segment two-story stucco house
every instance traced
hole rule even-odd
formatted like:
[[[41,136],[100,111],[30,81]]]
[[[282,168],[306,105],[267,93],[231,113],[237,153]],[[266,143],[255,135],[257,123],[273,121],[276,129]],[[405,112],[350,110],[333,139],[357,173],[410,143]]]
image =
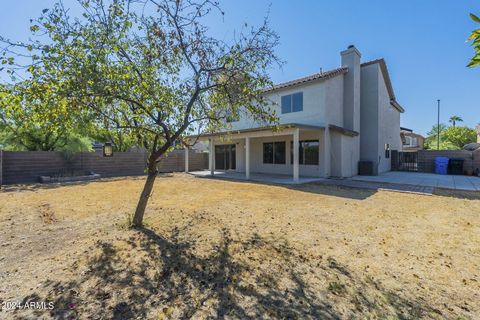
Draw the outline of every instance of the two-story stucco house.
[[[414,152],[425,149],[424,148],[424,144],[425,138],[421,135],[416,133],[411,129],[410,129],[402,127],[400,128],[400,132],[402,143],[402,151],[405,152]]]
[[[288,174],[297,182],[300,176],[313,177],[350,177],[357,174],[359,161],[371,161],[379,173],[391,170],[390,150],[401,150],[400,127],[400,115],[405,110],[397,103],[384,59],[362,63],[360,53],[353,45],[341,53],[341,66],[336,69],[316,74],[276,85],[264,93],[273,101],[282,128],[281,132],[273,132],[271,127],[261,125],[245,116],[233,123],[230,131],[204,135],[200,139],[209,141],[209,163],[211,174],[216,170],[232,170],[244,173],[247,179],[253,173]]]

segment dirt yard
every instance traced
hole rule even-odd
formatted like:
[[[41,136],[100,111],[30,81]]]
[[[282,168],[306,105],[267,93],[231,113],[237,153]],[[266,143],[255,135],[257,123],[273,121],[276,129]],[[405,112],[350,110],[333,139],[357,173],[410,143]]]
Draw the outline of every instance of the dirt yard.
[[[144,178],[115,179],[75,185],[10,187],[0,191],[0,300],[2,307],[0,318],[117,319],[142,319],[215,318],[238,319],[280,318],[293,319],[480,319],[480,197],[426,196],[315,185],[294,186],[276,186],[195,178],[179,174],[158,178],[146,215],[146,227],[141,230],[129,230],[126,225],[143,184]],[[25,302],[37,302],[36,308],[25,308]]]

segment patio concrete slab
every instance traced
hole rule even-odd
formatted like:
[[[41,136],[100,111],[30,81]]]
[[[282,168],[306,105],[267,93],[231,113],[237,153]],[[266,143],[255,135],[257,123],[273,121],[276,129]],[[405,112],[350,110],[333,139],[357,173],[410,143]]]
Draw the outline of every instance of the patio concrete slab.
[[[289,175],[275,174],[253,173],[250,174],[250,179],[246,179],[245,173],[232,171],[215,171],[213,177],[207,169],[202,171],[193,171],[189,173],[197,177],[208,178],[225,179],[229,180],[252,181],[265,183],[284,184],[302,184],[325,180],[327,179],[316,177],[308,177],[300,176],[298,182],[293,181],[293,176]]]
[[[443,188],[448,189],[455,190],[480,191],[480,178],[472,176],[448,175],[441,175],[430,173],[406,172],[391,171],[375,176],[355,176],[350,180],[360,181],[386,183],[410,185],[414,186],[423,187]]]
[[[245,173],[232,171],[216,171],[212,177],[208,170],[190,172],[193,176],[204,178],[210,178],[243,181],[291,185],[295,184],[316,183],[348,187],[369,189],[376,190],[384,190],[431,195],[435,188],[441,188],[453,190],[480,191],[480,177],[467,176],[440,175],[428,173],[404,172],[398,172],[394,171],[381,174],[377,176],[357,176],[347,179],[330,179],[315,177],[309,177],[301,176],[298,182],[294,182],[291,175],[256,173],[251,173],[250,180],[246,178]]]

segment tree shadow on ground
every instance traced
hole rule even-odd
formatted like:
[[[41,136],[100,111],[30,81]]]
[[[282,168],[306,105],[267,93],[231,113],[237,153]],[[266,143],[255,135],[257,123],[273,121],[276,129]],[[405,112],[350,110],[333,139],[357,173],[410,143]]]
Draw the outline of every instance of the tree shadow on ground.
[[[71,186],[79,186],[88,185],[92,183],[100,183],[127,180],[133,181],[138,180],[144,180],[147,175],[134,175],[130,176],[110,177],[103,177],[95,180],[79,181],[64,182],[42,183],[35,182],[29,183],[17,184],[1,185],[0,192],[22,192],[29,191],[33,192],[38,190],[51,189],[55,189],[60,187]],[[171,172],[163,172],[158,174],[158,178],[171,178],[175,177],[175,174]]]
[[[195,177],[201,179],[206,179],[237,183],[245,183],[279,187],[286,188],[291,190],[312,193],[322,195],[346,198],[356,200],[364,200],[375,194],[378,189],[372,188],[349,187],[349,186],[336,185],[330,181],[313,182],[298,184],[285,184],[265,181],[238,179],[230,177],[226,178],[222,177],[201,176],[203,177]]]
[[[283,239],[266,238],[256,234],[242,240],[226,229],[219,230],[218,239],[207,244],[200,241],[191,233],[198,221],[194,219],[179,228],[175,228],[165,237],[148,228],[125,232],[124,236],[112,241],[101,241],[78,262],[74,264],[71,279],[56,279],[45,283],[33,294],[24,298],[24,302],[31,301],[54,301],[55,308],[50,311],[32,311],[18,310],[13,315],[19,319],[44,316],[49,313],[54,319],[187,319],[191,318],[246,319],[272,318],[293,319],[395,318],[412,319],[425,317],[437,318],[443,315],[418,297],[405,297],[391,291],[365,276],[358,275],[331,257],[314,256],[294,249]]]
[[[33,192],[38,190],[51,189],[55,189],[60,187],[71,186],[79,186],[88,185],[92,183],[100,183],[117,181],[126,180],[124,179],[133,180],[142,180],[146,177],[143,175],[139,175],[137,176],[108,177],[105,177],[93,180],[83,181],[60,182],[46,183],[28,183],[20,184],[2,185],[0,191],[0,192],[26,192],[30,191]],[[169,177],[173,175],[162,174],[158,177]]]
[[[364,200],[374,195],[378,191],[371,189],[359,188],[344,186],[340,186],[331,184],[311,183],[300,185],[291,185],[287,186],[288,189],[299,191],[330,196],[345,198],[356,200]]]

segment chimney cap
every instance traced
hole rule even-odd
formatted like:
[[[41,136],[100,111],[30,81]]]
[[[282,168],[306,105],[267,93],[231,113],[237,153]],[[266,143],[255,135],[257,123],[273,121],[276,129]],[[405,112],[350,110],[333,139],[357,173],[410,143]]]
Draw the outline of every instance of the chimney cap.
[[[354,45],[349,45],[348,48],[341,52],[340,51],[341,56],[342,56],[354,53],[355,54],[356,54],[360,57],[361,57],[361,53],[358,50]]]

